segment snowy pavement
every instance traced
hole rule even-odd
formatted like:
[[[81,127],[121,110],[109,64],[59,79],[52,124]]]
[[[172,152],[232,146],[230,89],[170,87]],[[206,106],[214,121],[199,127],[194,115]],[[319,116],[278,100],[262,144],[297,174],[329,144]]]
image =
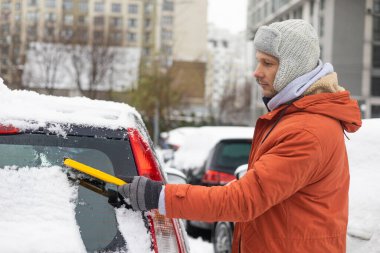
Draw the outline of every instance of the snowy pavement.
[[[191,253],[214,253],[212,243],[202,240],[202,238],[201,237],[195,238],[188,236],[190,247]]]

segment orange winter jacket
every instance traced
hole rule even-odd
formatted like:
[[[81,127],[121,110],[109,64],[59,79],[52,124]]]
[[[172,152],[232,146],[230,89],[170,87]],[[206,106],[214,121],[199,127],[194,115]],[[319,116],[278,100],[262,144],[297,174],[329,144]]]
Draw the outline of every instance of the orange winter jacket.
[[[233,241],[233,253],[344,253],[346,248],[346,235],[348,216],[349,169],[343,130],[354,133],[361,125],[361,117],[357,102],[351,99],[348,91],[333,93],[325,93],[306,96],[288,105],[283,105],[259,118],[256,125],[247,174],[240,179],[226,186],[207,187],[184,185],[166,185],[165,190],[166,216],[172,217],[206,221],[229,221],[236,222]]]

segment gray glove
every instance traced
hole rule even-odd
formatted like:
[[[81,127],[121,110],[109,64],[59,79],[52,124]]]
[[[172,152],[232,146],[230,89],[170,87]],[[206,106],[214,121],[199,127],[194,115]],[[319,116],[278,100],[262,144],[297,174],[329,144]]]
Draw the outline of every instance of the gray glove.
[[[149,178],[138,176],[134,176],[131,183],[122,185],[118,187],[118,191],[124,198],[129,199],[133,210],[138,211],[144,211],[158,208],[159,197],[162,189],[162,183],[148,179]]]

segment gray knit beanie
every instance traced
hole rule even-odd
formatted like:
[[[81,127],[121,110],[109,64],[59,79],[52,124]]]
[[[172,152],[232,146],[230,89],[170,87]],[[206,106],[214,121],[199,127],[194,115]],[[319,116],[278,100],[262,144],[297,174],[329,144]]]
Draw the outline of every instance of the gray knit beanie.
[[[319,39],[316,30],[307,21],[300,19],[285,20],[287,21],[273,23],[268,26],[261,26],[255,35],[254,42],[255,49],[273,56],[279,59],[279,67],[274,82],[274,89],[278,92],[280,91],[293,80],[311,71],[317,66],[320,55]]]

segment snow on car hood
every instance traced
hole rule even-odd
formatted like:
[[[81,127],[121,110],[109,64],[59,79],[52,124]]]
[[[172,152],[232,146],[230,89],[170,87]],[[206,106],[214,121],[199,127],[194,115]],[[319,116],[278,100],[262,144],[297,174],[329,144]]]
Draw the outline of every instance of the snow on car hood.
[[[65,131],[59,124],[73,124],[114,129],[132,127],[136,127],[134,117],[141,118],[140,114],[133,108],[126,104],[107,101],[93,100],[83,97],[61,97],[45,95],[30,91],[22,90],[9,90],[3,83],[3,81],[0,77],[0,122],[4,125],[12,125],[20,129],[36,129],[39,127],[45,127],[47,123],[59,123],[52,127],[51,131],[65,136]]]
[[[0,247],[0,252],[86,252],[75,217],[75,206],[74,201],[77,196],[77,188],[70,185],[66,175],[59,166],[47,168],[23,168],[7,167],[0,170],[0,190],[1,194],[0,209],[0,236],[1,240]]]
[[[375,253],[379,252],[380,246],[380,200],[379,196],[380,188],[380,157],[379,153],[380,143],[380,119],[370,119],[368,120],[363,120],[363,124],[358,132],[349,135],[350,140],[345,141],[347,148],[350,167],[350,189],[348,234],[347,249],[347,253]]]
[[[218,142],[222,140],[235,139],[252,139],[254,131],[254,128],[250,127],[201,127],[196,129],[190,134],[186,136],[183,142],[183,145],[178,149],[174,155],[174,159],[172,162],[171,166],[178,169],[183,170],[189,170],[201,167],[204,163],[211,150]]]

